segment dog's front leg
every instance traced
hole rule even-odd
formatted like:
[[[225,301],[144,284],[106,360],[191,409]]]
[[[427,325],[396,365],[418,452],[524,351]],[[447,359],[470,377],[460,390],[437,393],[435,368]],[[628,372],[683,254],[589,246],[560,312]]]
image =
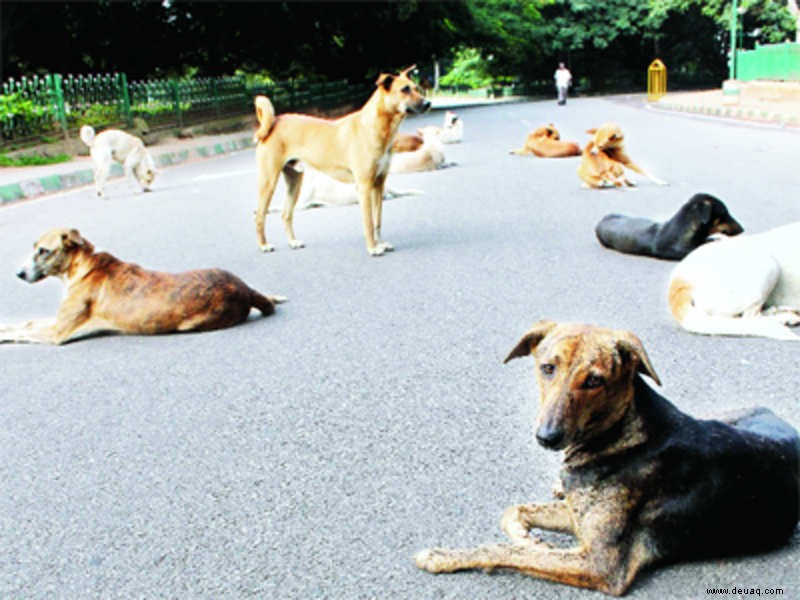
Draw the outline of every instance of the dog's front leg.
[[[0,343],[30,343],[51,344],[56,343],[55,338],[55,319],[40,319],[26,322],[22,324],[9,326],[0,326]]]
[[[142,183],[139,179],[137,174],[135,170],[139,158],[138,153],[134,151],[129,154],[123,163],[123,168],[124,174],[126,178],[130,178],[135,180],[144,187]]]
[[[634,162],[623,153],[620,156],[620,162],[633,171],[649,179],[658,185],[664,186],[668,185],[668,183],[654,176]]]
[[[612,590],[608,578],[597,570],[586,551],[580,548],[570,549],[542,549],[536,546],[523,545],[497,544],[468,549],[447,549],[435,548],[422,551],[415,555],[415,562],[418,567],[432,573],[448,573],[462,570],[479,569],[491,570],[503,568],[516,570],[528,575],[561,583],[618,594],[623,591]]]
[[[393,245],[388,242],[382,240],[381,235],[382,214],[383,194],[385,179],[385,175],[377,179],[374,187],[371,193],[372,197],[375,239],[378,247],[382,247],[385,251],[390,251],[394,250]]]
[[[375,235],[375,224],[373,218],[373,200],[372,196],[373,190],[373,182],[368,180],[367,181],[361,180],[357,185],[362,215],[363,230],[368,253],[373,256],[382,256],[386,249],[376,244]]]
[[[551,502],[540,504],[513,505],[505,510],[501,519],[501,527],[511,540],[517,544],[523,545],[527,543],[538,543],[537,539],[531,536],[530,529],[535,528],[574,534],[575,526],[570,512],[565,502]]]

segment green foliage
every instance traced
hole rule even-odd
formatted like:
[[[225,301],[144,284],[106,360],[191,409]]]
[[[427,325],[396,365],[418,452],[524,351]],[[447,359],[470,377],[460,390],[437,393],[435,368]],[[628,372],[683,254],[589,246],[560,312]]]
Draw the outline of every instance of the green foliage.
[[[253,71],[240,68],[235,70],[234,76],[242,80],[247,88],[251,88],[262,87],[271,85],[275,82],[267,70]]]
[[[72,156],[68,154],[45,155],[37,154],[28,154],[9,157],[5,155],[0,155],[0,167],[10,167],[33,166],[53,164],[65,162],[72,160]]]
[[[131,112],[138,115],[156,116],[174,112],[174,102],[168,102],[150,101],[152,102],[138,104],[131,106]],[[188,111],[192,106],[191,102],[180,102],[179,106],[182,111]]]
[[[16,121],[30,122],[44,118],[51,114],[51,109],[49,106],[38,104],[25,96],[19,92],[6,95],[0,95],[0,124],[4,124]]]
[[[744,34],[744,43],[747,48],[758,42],[763,44],[783,42],[793,37],[796,30],[796,22],[789,9],[786,0],[739,0],[738,5],[740,10],[739,27]],[[649,0],[650,18],[650,27],[656,28],[673,13],[686,14],[697,8],[702,16],[712,20],[717,26],[719,32],[727,39],[730,25],[732,4],[731,0]]]
[[[99,104],[91,104],[78,120],[81,125],[89,125],[94,127],[106,125],[120,120],[120,112],[117,105]]]
[[[490,86],[492,82],[492,78],[489,74],[489,62],[481,56],[480,51],[474,48],[466,48],[456,52],[452,67],[440,80],[440,84],[444,86],[454,86],[465,87],[473,89]]]

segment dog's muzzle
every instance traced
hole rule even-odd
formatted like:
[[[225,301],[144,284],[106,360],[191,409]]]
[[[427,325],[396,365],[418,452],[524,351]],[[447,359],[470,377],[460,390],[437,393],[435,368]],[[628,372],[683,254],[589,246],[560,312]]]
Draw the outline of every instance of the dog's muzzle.
[[[539,427],[536,433],[536,438],[538,443],[545,448],[557,450],[564,447],[565,437],[565,433],[563,429],[559,427],[553,427],[545,425]]]
[[[431,107],[431,102],[427,100],[423,100],[419,103],[414,105],[410,105],[407,107],[407,111],[417,114],[427,112]]]
[[[16,276],[21,279],[30,283],[33,283],[43,278],[43,275],[35,269],[30,269],[24,265],[17,271]]]

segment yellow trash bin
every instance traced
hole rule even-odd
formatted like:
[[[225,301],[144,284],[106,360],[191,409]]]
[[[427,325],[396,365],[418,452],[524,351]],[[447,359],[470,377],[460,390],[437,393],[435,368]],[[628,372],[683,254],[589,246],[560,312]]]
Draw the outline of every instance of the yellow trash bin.
[[[647,86],[648,101],[653,102],[658,100],[666,94],[667,86],[667,69],[663,62],[659,59],[655,59],[650,65],[648,69]]]

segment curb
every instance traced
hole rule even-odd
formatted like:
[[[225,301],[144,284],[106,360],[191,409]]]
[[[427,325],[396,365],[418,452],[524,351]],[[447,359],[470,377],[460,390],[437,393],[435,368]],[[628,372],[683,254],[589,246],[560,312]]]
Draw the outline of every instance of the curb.
[[[752,122],[767,123],[787,127],[800,127],[800,116],[786,114],[751,108],[743,108],[732,106],[715,107],[704,105],[681,104],[658,101],[652,107],[658,110],[662,110],[680,112]]]
[[[0,186],[0,205],[19,200],[35,198],[44,195],[94,183],[93,169],[81,169],[70,173],[53,175],[27,180],[17,183]],[[250,148],[256,146],[251,135],[229,141],[175,151],[152,155],[157,167],[166,167],[178,165],[196,160],[202,160]],[[115,178],[124,176],[122,165],[114,163],[109,177]]]

